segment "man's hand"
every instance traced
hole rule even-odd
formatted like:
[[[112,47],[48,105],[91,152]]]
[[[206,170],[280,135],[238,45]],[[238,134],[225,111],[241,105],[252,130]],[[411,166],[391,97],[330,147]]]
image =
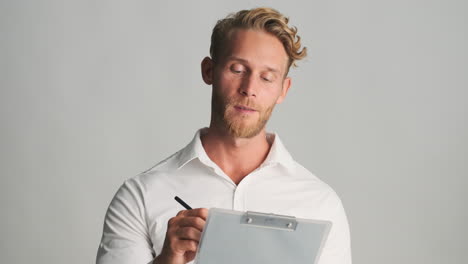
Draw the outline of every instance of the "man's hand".
[[[168,226],[164,243],[161,253],[154,261],[155,264],[185,264],[193,260],[195,257],[196,252],[208,214],[208,209],[204,208],[197,208],[199,209],[186,210],[180,211],[177,215],[168,221]]]

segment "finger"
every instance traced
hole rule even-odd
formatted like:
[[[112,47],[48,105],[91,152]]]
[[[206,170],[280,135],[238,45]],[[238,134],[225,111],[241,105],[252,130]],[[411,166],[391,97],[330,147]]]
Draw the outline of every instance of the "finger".
[[[203,231],[206,221],[201,218],[202,217],[198,217],[186,216],[188,217],[183,217],[179,219],[178,223],[177,223],[179,227],[193,227],[199,230],[199,231]]]
[[[189,210],[182,210],[178,212],[176,216],[183,216],[186,212],[187,211]]]
[[[185,210],[181,211],[176,215],[179,216],[194,216],[201,217],[205,221],[208,215],[208,209],[204,208],[195,208],[197,209]]]
[[[191,240],[178,240],[175,244],[174,246],[176,250],[177,251],[182,252],[191,251],[195,252],[197,251],[198,243],[197,241]]]
[[[199,230],[195,228],[191,227],[180,227],[182,228],[178,228],[175,232],[175,234],[179,240],[189,240],[200,241],[201,235],[202,232]]]

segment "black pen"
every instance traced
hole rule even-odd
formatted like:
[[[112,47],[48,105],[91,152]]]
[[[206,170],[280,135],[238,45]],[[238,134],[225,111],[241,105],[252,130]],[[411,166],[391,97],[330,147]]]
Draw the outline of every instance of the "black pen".
[[[192,208],[180,198],[177,196],[175,196],[174,199],[178,202],[185,208],[188,210],[191,210]]]

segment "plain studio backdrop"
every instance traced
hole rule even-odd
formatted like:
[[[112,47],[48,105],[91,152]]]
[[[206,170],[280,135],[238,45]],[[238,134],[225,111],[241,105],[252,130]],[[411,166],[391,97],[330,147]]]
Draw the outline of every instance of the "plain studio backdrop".
[[[0,263],[93,263],[101,236],[105,212],[114,194],[126,178],[135,176],[186,145],[192,138],[196,130],[209,124],[211,87],[204,84],[200,74],[200,62],[208,53],[212,28],[217,20],[234,11],[260,6],[271,6],[286,14],[297,27],[310,55],[290,72],[294,84],[284,103],[276,107],[267,129],[278,132],[295,159],[336,190],[342,200],[348,216],[351,230],[353,260],[355,264],[435,263],[468,263],[468,200],[465,191],[468,185],[468,37],[467,2],[451,0],[422,1],[410,0],[384,1],[214,1],[32,1],[11,0],[0,3],[0,115],[1,233]]]

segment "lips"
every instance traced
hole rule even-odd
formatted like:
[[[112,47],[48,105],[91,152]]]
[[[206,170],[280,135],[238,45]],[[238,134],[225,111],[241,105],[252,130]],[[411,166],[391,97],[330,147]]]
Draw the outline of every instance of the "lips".
[[[257,110],[244,106],[240,105],[237,105],[234,107],[240,110],[249,111],[255,111]]]

